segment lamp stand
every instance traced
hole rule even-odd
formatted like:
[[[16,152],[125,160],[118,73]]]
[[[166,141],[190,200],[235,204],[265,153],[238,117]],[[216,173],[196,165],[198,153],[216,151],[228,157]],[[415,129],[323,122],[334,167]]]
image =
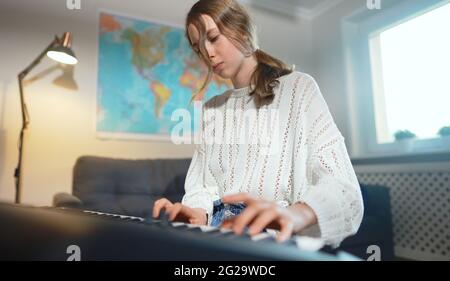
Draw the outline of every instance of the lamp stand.
[[[19,157],[17,166],[14,173],[15,181],[15,203],[21,203],[21,173],[23,154],[23,143],[25,130],[26,130],[29,123],[29,118],[27,109],[26,104],[24,100],[23,87],[23,80],[28,73],[39,63],[46,54],[53,46],[59,42],[59,40],[56,36],[55,38],[48,46],[26,69],[19,73],[18,77],[20,96],[21,107],[22,119],[22,127],[20,133],[19,141],[18,145],[19,151]]]

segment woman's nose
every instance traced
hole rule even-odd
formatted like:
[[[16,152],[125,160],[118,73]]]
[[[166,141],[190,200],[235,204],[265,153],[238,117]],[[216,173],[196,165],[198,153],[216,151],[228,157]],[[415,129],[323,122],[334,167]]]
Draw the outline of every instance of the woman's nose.
[[[215,52],[214,48],[210,42],[205,42],[205,47],[208,54],[209,59],[210,58],[213,58],[215,56]]]

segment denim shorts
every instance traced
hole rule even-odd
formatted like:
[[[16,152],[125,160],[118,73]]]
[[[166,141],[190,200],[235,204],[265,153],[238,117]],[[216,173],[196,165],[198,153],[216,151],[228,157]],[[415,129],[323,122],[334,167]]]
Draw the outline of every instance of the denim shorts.
[[[231,217],[238,215],[245,209],[246,205],[242,203],[232,204],[224,204],[221,199],[219,199],[213,202],[213,213],[211,221],[211,226],[215,226],[217,227],[221,225],[225,220]]]

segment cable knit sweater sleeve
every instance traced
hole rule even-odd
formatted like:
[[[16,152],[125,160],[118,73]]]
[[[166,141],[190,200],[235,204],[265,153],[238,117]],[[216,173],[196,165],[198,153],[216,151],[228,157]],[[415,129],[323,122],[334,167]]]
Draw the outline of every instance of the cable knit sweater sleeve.
[[[352,166],[345,146],[344,139],[333,120],[327,105],[314,79],[307,75],[306,80],[298,91],[302,96],[302,102],[298,104],[298,109],[303,120],[297,120],[300,125],[295,131],[295,148],[298,153],[294,153],[294,201],[306,203],[313,209],[318,219],[318,224],[307,231],[314,236],[319,236],[328,244],[337,247],[344,238],[356,233],[362,220],[363,212],[363,203],[359,184]]]

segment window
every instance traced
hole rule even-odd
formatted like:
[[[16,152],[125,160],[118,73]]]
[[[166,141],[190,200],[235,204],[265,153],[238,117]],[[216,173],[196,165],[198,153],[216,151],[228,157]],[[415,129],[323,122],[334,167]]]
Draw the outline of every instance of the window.
[[[343,39],[346,63],[347,81],[352,132],[351,140],[352,144],[351,156],[355,158],[364,157],[390,156],[442,152],[450,152],[450,1],[426,0],[416,1],[399,1],[376,12],[369,10],[360,11],[343,20]]]
[[[414,136],[419,139],[426,139],[446,136],[445,127],[450,127],[450,3],[383,31],[372,35],[369,40],[375,115],[377,143],[387,143]]]

